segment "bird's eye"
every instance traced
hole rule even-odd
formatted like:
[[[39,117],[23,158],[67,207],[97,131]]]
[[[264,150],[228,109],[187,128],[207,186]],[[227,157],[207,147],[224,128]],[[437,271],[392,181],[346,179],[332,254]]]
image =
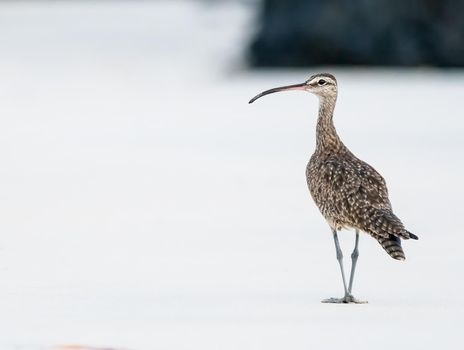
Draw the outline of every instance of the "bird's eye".
[[[321,78],[318,82],[318,85],[321,86],[322,86],[326,84],[326,81],[322,79]]]

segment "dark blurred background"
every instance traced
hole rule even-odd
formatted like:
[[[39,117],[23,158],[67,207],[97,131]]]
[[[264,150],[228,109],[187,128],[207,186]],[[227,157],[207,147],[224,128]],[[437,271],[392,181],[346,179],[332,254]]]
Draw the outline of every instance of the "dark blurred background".
[[[0,1],[0,350],[78,350],[115,349],[138,350],[294,350],[325,349],[388,350],[399,348],[428,350],[455,349],[464,342],[461,329],[464,312],[464,264],[462,224],[464,129],[461,100],[464,95],[464,69],[422,69],[426,66],[463,66],[463,1],[207,0],[58,0]],[[388,257],[375,240],[362,235],[355,295],[371,303],[359,307],[321,305],[320,300],[343,293],[330,229],[309,195],[304,168],[315,147],[318,99],[302,92],[275,94],[249,106],[248,100],[261,91],[277,86],[301,82],[321,70],[337,76],[339,93],[334,122],[345,145],[385,176],[395,211],[420,241],[404,243],[407,259],[403,264]],[[348,269],[354,238],[352,231],[339,234]]]
[[[375,0],[263,0],[259,18],[259,30],[249,49],[249,62],[253,67],[332,65],[419,66],[460,67],[464,66],[464,0]]]

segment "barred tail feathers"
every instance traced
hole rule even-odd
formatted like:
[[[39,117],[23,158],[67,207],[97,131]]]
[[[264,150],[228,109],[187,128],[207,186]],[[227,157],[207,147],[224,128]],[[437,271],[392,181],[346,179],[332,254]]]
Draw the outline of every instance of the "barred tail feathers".
[[[401,246],[401,242],[400,238],[390,234],[387,238],[381,237],[377,239],[378,241],[387,253],[393,258],[397,260],[405,260],[405,255],[403,250]]]

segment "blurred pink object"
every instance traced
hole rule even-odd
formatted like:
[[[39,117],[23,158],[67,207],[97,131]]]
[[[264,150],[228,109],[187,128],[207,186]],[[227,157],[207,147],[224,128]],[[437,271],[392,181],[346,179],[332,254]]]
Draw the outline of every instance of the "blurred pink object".
[[[59,345],[61,346],[57,346],[53,347],[53,350],[124,350],[122,349],[118,349],[110,347],[96,347],[77,345]]]

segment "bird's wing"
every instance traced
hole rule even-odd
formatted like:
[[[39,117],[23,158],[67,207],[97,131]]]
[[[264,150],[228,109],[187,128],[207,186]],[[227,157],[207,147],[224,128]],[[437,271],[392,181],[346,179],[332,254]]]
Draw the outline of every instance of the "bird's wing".
[[[358,206],[379,209],[391,209],[386,183],[382,176],[372,167],[368,164],[358,159],[354,158],[330,158],[326,160],[321,168],[324,169],[322,175],[323,181],[328,188],[328,192],[338,194],[338,198],[334,198],[334,200],[341,203],[346,201],[346,205],[350,208]]]
[[[391,205],[388,196],[388,191],[386,183],[383,177],[370,165],[360,160],[358,160],[350,165],[354,168],[353,176],[357,179],[357,190],[358,198],[364,202],[365,204],[378,209],[391,209]],[[352,189],[356,191],[356,188]]]
[[[343,157],[334,155],[327,158],[321,165],[321,193],[325,198],[324,203],[330,203],[329,205],[323,204],[331,217],[336,221],[359,229],[370,234],[377,239],[387,238],[391,235],[407,239],[412,237],[406,229],[399,218],[393,213],[388,196],[388,192],[385,180],[373,167],[351,155]]]
[[[354,157],[327,159],[323,167],[323,181],[326,191],[332,198],[327,199],[334,204],[331,209],[334,217],[339,221],[362,230],[377,238],[387,237],[391,234],[406,238],[407,232],[399,219],[393,214],[388,196],[388,192],[385,181],[381,175],[370,165]]]

